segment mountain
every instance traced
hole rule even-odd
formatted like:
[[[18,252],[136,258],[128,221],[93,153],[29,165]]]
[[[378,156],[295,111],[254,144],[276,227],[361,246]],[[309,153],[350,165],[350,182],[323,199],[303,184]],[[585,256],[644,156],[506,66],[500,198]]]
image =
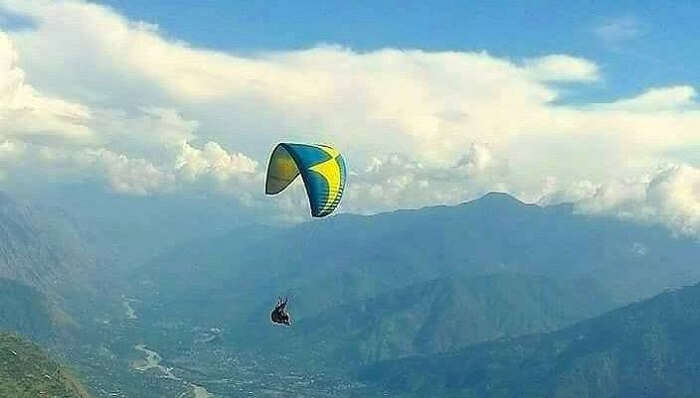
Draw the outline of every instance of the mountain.
[[[256,226],[241,227],[218,237],[203,237],[165,252],[132,272],[122,315],[122,335],[105,346],[111,352],[128,354],[136,344],[146,344],[180,369],[195,369],[200,384],[221,395],[235,391],[235,383],[207,384],[203,375],[218,381],[246,366],[241,358],[252,358],[257,373],[271,370],[279,378],[303,376],[318,381],[320,376],[347,377],[356,365],[416,355],[429,356],[449,352],[496,339],[553,330],[673,287],[700,281],[700,270],[691,259],[700,256],[698,241],[674,236],[663,228],[611,218],[581,215],[568,205],[545,207],[525,204],[504,194],[494,194],[457,206],[443,206],[366,216],[340,215],[288,227]],[[269,313],[278,295],[288,295],[294,324],[290,329],[270,326]],[[104,333],[115,333],[115,326],[106,324]],[[414,372],[416,386],[423,380]],[[329,382],[328,386],[347,385]]]
[[[45,340],[53,336],[56,331],[56,323],[53,310],[43,295],[32,288],[19,282],[0,278],[0,331],[15,331],[30,336],[35,339]]]
[[[54,299],[70,294],[83,294],[89,285],[88,281],[95,268],[94,254],[82,239],[77,227],[71,221],[66,214],[57,209],[33,206],[27,202],[14,200],[5,195],[0,194],[0,278],[15,280],[32,287]]]
[[[452,351],[465,346],[498,338],[559,329],[580,320],[592,317],[614,307],[612,301],[594,282],[583,280],[561,282],[538,276],[503,274],[472,277],[455,276],[442,278],[389,292],[374,298],[336,307],[315,317],[305,319],[294,325],[290,332],[273,329],[275,339],[284,338],[287,351],[312,352],[322,357],[328,363],[359,364],[413,355]]]
[[[99,286],[97,282],[99,274],[95,248],[85,241],[79,225],[66,213],[59,208],[42,206],[25,200],[13,199],[0,192],[0,330],[21,332],[43,343],[65,346],[67,341],[60,339],[68,337],[75,338],[81,322],[92,319],[96,307],[105,307],[111,301],[103,288],[98,296]]]
[[[480,199],[457,206],[443,206],[366,216],[340,215],[287,228],[259,227],[240,228],[220,237],[196,240],[165,253],[134,272],[130,279],[141,281],[133,292],[154,304],[153,317],[175,313],[196,323],[219,322],[232,326],[264,312],[277,295],[292,294],[298,319],[315,316],[336,306],[375,297],[391,290],[456,274],[471,276],[495,273],[515,273],[544,276],[559,280],[586,278],[594,280],[620,305],[656,294],[667,288],[700,281],[700,269],[687,259],[700,257],[700,246],[695,240],[673,237],[666,229],[614,219],[577,214],[568,205],[545,207],[525,204],[505,194],[490,194]]]
[[[88,393],[69,371],[51,359],[37,346],[15,334],[0,333],[0,397],[38,397],[89,398]]]
[[[446,397],[654,397],[700,397],[700,347],[697,343],[697,332],[700,328],[700,284],[664,293],[642,302],[633,304],[580,323],[560,331],[474,346],[455,353],[385,362],[366,367],[360,374],[366,382],[382,386],[397,396]]]
[[[231,198],[204,193],[154,194],[146,196],[117,194],[100,189],[88,184],[70,184],[27,195],[33,204],[45,207],[57,207],[67,214],[79,228],[82,239],[96,250],[98,259],[109,267],[105,271],[110,272],[110,278],[115,273],[121,278],[121,272],[142,264],[162,252],[197,238],[205,238],[220,235],[249,222],[249,212],[242,212],[239,203]]]

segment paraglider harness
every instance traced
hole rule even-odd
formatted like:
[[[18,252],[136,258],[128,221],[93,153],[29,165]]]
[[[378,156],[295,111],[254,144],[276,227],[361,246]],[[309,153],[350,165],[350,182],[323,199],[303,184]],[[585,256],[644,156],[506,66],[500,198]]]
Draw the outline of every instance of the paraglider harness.
[[[288,300],[285,296],[285,299],[278,298],[278,301],[270,315],[272,323],[283,324],[288,326],[292,326],[291,325],[290,315],[287,313],[286,308]]]

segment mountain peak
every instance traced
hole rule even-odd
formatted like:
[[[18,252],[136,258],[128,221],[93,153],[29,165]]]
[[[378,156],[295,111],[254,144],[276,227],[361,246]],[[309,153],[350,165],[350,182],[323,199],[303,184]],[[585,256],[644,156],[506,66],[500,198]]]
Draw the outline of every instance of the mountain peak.
[[[464,203],[467,204],[473,204],[502,206],[519,207],[532,206],[536,206],[536,205],[523,202],[507,193],[503,192],[490,192],[477,199]]]

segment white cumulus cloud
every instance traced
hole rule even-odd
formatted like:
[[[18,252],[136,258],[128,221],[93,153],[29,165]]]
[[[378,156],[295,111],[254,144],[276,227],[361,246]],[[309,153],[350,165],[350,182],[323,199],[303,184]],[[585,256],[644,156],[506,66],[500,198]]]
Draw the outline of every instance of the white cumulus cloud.
[[[594,81],[599,79],[598,65],[588,60],[565,55],[558,54],[556,55],[550,55],[538,58],[525,60],[525,65],[528,71],[534,79],[545,81]]]
[[[561,53],[526,59],[509,59],[484,52],[403,50],[388,48],[361,52],[340,46],[322,45],[300,50],[260,52],[246,55],[196,47],[160,33],[157,25],[131,20],[106,7],[77,0],[49,1],[0,0],[0,13],[20,14],[32,21],[31,27],[0,33],[0,138],[0,166],[8,177],[13,168],[36,169],[34,183],[85,178],[99,181],[118,192],[140,195],[193,188],[219,190],[252,204],[261,196],[268,153],[279,141],[332,143],[342,151],[351,172],[341,209],[366,213],[408,207],[461,202],[493,190],[510,192],[525,200],[552,203],[575,200],[580,210],[661,222],[683,233],[697,233],[694,205],[693,164],[675,154],[700,144],[700,111],[694,86],[652,87],[634,96],[601,103],[565,104],[559,83],[593,84],[605,77],[596,61]],[[602,39],[620,42],[642,32],[635,19],[605,22],[595,31]],[[273,198],[283,211],[307,210],[301,184]],[[657,167],[668,163],[677,165],[660,174]]]
[[[59,136],[63,138],[80,139],[90,135],[90,131],[85,124],[90,117],[89,110],[82,105],[43,95],[25,81],[25,72],[17,66],[18,55],[10,37],[5,33],[0,31],[0,134],[7,136],[24,136],[27,140],[35,136]]]

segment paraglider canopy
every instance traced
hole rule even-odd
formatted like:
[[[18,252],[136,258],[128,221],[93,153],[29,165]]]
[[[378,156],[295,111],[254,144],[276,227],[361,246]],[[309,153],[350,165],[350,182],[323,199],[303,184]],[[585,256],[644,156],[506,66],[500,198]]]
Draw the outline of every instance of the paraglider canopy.
[[[345,185],[346,177],[346,170],[344,160],[340,153],[334,148],[326,145],[316,145],[281,143],[276,146],[271,155],[267,171],[266,186],[266,194],[271,195],[278,194],[288,186],[300,175],[305,185],[311,211],[312,217],[324,217],[332,213],[340,202]]]

